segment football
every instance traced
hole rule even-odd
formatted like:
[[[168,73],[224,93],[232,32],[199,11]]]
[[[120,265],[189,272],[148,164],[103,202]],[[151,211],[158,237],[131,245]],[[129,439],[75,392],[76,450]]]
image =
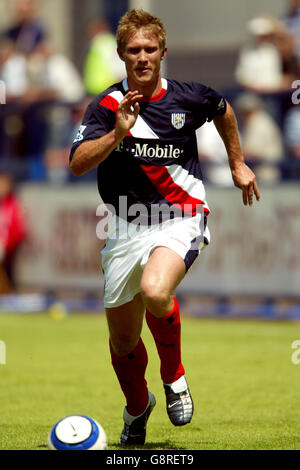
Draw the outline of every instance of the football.
[[[90,417],[82,415],[71,415],[63,418],[54,425],[51,430],[48,437],[48,448],[51,450],[107,450],[107,437],[105,431],[99,423]]]

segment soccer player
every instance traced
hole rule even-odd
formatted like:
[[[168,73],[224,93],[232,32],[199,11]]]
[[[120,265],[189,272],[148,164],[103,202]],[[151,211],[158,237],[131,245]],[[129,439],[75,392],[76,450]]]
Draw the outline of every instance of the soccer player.
[[[148,358],[141,334],[144,315],[155,341],[161,364],[160,372],[166,396],[167,413],[175,427],[190,423],[193,413],[193,404],[181,358],[181,331],[179,307],[174,294],[176,288],[202,249],[210,240],[206,221],[209,212],[199,166],[195,130],[208,121],[213,120],[226,146],[234,184],[242,190],[244,205],[253,205],[254,194],[259,200],[259,193],[254,173],[245,165],[241,151],[235,116],[230,106],[220,94],[208,87],[198,83],[183,83],[162,78],[160,65],[167,52],[165,28],[159,19],[142,10],[131,10],[121,18],[117,32],[118,52],[126,67],[127,77],[123,82],[114,84],[95,98],[88,107],[71,151],[71,169],[77,177],[98,166],[98,188],[104,203],[114,210],[109,222],[106,245],[102,252],[102,265],[105,281],[104,300],[110,336],[110,349],[112,364],[126,399],[123,417],[125,423],[120,437],[122,445],[139,445],[145,442],[147,421],[155,403],[155,396],[148,390],[145,374]]]

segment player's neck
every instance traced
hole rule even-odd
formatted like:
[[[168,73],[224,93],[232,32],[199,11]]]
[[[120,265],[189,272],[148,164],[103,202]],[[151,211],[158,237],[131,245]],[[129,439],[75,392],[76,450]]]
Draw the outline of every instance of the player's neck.
[[[160,73],[155,82],[150,83],[145,85],[137,84],[135,81],[128,77],[128,86],[131,91],[135,91],[136,90],[143,95],[144,98],[150,98],[157,95],[161,92],[162,88],[162,82],[161,75]]]

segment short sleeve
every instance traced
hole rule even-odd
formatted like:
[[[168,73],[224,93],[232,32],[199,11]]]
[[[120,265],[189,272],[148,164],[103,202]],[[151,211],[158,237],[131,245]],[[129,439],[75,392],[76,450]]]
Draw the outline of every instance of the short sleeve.
[[[205,113],[207,121],[212,121],[216,116],[225,114],[227,106],[225,98],[221,94],[215,90],[207,86],[197,83],[193,83],[194,91],[199,100],[201,106]]]
[[[101,137],[105,135],[114,128],[115,124],[115,113],[106,107],[99,104],[97,99],[97,103],[93,102],[88,106],[81,124],[72,145],[70,155],[70,163],[76,149],[84,142],[96,139]]]

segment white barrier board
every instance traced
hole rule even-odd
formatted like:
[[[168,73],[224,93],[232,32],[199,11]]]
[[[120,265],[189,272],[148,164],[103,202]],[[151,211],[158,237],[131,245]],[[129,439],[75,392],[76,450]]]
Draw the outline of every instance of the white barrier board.
[[[238,189],[225,189],[207,188],[207,197],[211,211],[207,221],[211,234],[211,243],[200,256],[182,283],[182,288],[202,292],[226,294],[300,295],[300,187],[293,185],[281,185],[273,188],[260,188],[261,194],[260,202],[254,202],[252,207],[245,207],[242,202],[241,193]]]
[[[243,206],[240,190],[234,188],[226,189],[207,187],[207,198],[211,211],[207,221],[211,232],[211,242],[194,264],[179,287],[183,290],[217,294],[300,295],[300,187],[293,185],[281,185],[273,188],[261,188],[261,201],[250,208]],[[18,270],[19,282],[23,285],[52,288],[61,287],[71,287],[87,289],[97,289],[103,287],[103,278],[100,265],[100,250],[103,244],[96,238],[96,227],[98,220],[95,210],[101,201],[97,193],[96,185],[72,185],[61,188],[25,185],[20,193],[27,211],[30,228],[30,239],[22,251],[19,261]]]

